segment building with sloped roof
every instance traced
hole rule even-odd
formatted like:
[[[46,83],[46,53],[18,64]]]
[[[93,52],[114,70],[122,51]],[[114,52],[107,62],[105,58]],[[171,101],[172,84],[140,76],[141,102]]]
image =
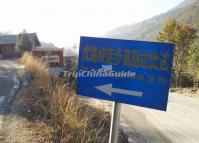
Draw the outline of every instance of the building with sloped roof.
[[[56,48],[58,47],[50,48],[42,48],[38,47],[34,49],[32,49],[32,54],[35,58],[36,57],[49,64],[50,67],[64,67],[64,58],[63,56],[64,48]]]
[[[15,48],[15,45],[17,40],[17,36],[19,35],[0,35],[0,58],[6,59],[13,58],[18,56],[20,55],[16,52]],[[33,49],[36,48],[36,47],[41,45],[36,33],[28,33],[28,36],[30,40],[32,43],[32,47]]]

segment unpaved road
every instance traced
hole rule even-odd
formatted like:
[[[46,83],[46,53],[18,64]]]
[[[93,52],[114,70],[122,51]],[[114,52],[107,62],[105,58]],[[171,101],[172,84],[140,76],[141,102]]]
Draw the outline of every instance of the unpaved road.
[[[199,143],[199,98],[195,97],[191,97],[177,94],[176,93],[172,93],[169,97],[168,108],[167,112],[157,111],[158,110],[153,110],[137,107],[135,107],[124,105],[122,109],[122,113],[126,115],[127,118],[134,122],[134,124],[139,133],[146,137],[148,142],[155,143],[160,141],[155,141],[149,137],[149,136],[154,133],[150,133],[150,128],[144,128],[142,124],[140,124],[139,118],[134,115],[134,110],[135,110],[141,113],[147,121],[149,123],[154,127],[161,133],[159,137],[168,138],[167,142],[178,143]],[[165,142],[163,139],[161,142]],[[127,113],[131,113],[132,114],[127,114]]]
[[[124,130],[128,135],[129,142],[132,143],[199,143],[199,97],[192,97],[176,94],[178,93],[171,93],[169,96],[168,108],[166,112],[150,109],[128,105],[122,104],[120,124]],[[98,100],[89,98],[89,103],[99,108],[105,108],[105,110],[110,111],[111,109],[111,103],[106,101]]]
[[[16,94],[22,84],[26,85],[26,82],[20,81],[22,79],[19,77],[23,77],[25,75],[25,71],[23,67],[19,65],[12,61],[4,60],[0,60],[0,143],[26,143],[34,141],[31,138],[32,130],[28,127],[30,122],[25,118],[24,117],[19,115],[17,110],[21,110],[18,105],[19,105],[19,101],[18,103],[16,99]]]

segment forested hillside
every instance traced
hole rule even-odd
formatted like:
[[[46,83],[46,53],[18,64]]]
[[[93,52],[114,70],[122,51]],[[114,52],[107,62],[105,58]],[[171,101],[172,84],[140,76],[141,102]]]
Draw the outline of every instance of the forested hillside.
[[[130,39],[135,39],[150,40],[154,40],[156,36],[163,26],[163,24],[166,20],[170,18],[174,18],[178,20],[178,21],[182,21],[189,24],[194,27],[196,26],[196,22],[199,18],[199,0],[186,0],[174,8],[167,12],[159,15],[152,18],[136,24],[122,26],[106,33],[104,36],[105,37],[113,38]]]

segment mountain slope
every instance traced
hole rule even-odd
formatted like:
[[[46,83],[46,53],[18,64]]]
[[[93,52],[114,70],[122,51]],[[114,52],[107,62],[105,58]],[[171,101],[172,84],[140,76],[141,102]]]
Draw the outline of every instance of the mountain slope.
[[[156,36],[162,27],[164,22],[169,18],[175,18],[180,21],[183,21],[191,25],[192,26],[196,26],[196,20],[198,20],[199,18],[199,0],[186,0],[171,10],[165,13],[159,15],[152,18],[136,24],[122,26],[106,33],[104,36],[105,37],[111,38],[130,39],[135,39],[150,40],[154,40]]]

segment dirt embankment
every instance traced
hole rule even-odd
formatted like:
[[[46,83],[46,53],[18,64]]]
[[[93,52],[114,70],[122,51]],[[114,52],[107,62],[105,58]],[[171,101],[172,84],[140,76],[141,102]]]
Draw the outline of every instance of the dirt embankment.
[[[198,97],[199,97],[199,88],[195,88],[193,87],[191,88],[171,88],[170,91],[172,93],[176,93],[180,95],[181,94],[183,94],[183,96]]]

